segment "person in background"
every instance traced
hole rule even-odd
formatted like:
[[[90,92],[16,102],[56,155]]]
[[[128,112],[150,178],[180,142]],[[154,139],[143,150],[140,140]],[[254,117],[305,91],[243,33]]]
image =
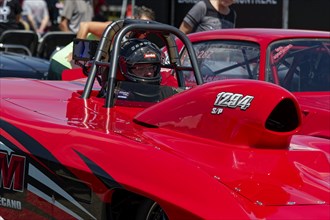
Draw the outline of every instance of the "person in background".
[[[59,26],[59,21],[60,17],[59,12],[61,8],[62,5],[59,0],[45,0],[47,4],[48,10],[49,15],[50,25],[48,28],[49,31],[59,31],[58,24]]]
[[[59,29],[62,31],[68,32],[72,32],[77,33],[81,22],[92,21],[94,14],[93,4],[92,0],[64,0],[64,5],[63,10],[61,14],[61,21],[59,25]]]
[[[234,9],[230,7],[236,0],[201,0],[194,5],[187,14],[184,18],[179,28],[183,33],[188,34],[193,32],[197,32],[210,30],[230,28],[234,28],[236,23],[236,13]]]
[[[22,9],[23,7],[23,12],[26,16],[27,20],[30,26],[30,28],[40,35],[43,35],[47,30],[49,19],[49,15],[47,3],[43,0],[24,0],[23,2]]]
[[[112,23],[112,21],[101,22],[93,21],[91,22],[81,22],[79,29],[77,33],[77,38],[84,39],[87,37],[88,33],[90,33],[99,38],[101,37],[104,31],[108,25]],[[155,20],[155,12],[151,9],[147,7],[143,6],[136,6],[134,13],[133,19],[150,20]]]
[[[24,29],[24,27],[21,22],[21,18],[22,8],[20,3],[19,0],[0,0],[0,36],[5,30],[16,29]]]
[[[53,80],[58,80],[62,79],[62,71],[69,69],[77,68],[72,57],[73,43],[71,43],[54,54],[50,61],[50,65],[49,70],[48,79]],[[95,40],[100,39],[104,31],[107,27],[107,26],[113,22],[111,21],[102,22],[98,21],[91,21],[87,22],[81,22],[79,30],[77,33],[76,37],[82,39],[87,39]],[[147,20],[155,20],[155,14],[153,10],[144,6],[136,6],[134,13],[134,17],[132,17],[136,19]]]
[[[94,16],[92,20],[95,21],[103,21],[103,22],[107,21],[107,19],[102,10],[103,5],[104,6],[106,7],[107,5],[107,1],[105,0],[93,0],[94,6]]]

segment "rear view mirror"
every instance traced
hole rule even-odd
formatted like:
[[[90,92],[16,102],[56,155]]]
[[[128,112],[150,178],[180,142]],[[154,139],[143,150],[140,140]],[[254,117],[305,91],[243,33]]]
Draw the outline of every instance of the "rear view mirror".
[[[80,61],[88,61],[93,59],[95,55],[98,45],[99,41],[93,40],[81,39],[75,38],[73,41],[73,60]]]

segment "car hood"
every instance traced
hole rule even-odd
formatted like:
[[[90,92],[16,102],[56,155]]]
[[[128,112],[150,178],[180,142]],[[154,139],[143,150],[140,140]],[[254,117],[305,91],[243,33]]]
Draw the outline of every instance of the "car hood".
[[[303,114],[303,125],[300,131],[300,134],[309,135],[325,138],[326,139],[330,139],[330,92],[317,92],[309,93],[294,93],[301,107],[301,110]]]
[[[254,81],[235,86],[239,81],[233,83],[234,88],[225,87],[230,91],[234,89],[247,91],[254,96],[255,103],[246,111],[237,111],[237,109],[225,108],[223,113],[224,117],[217,115],[210,120],[208,125],[201,123],[189,123],[187,130],[183,129],[185,119],[177,121],[175,117],[182,118],[182,115],[175,115],[175,111],[186,115],[188,110],[197,112],[190,112],[188,121],[205,120],[206,116],[210,117],[208,103],[204,107],[208,110],[202,114],[196,106],[199,102],[191,100],[199,98],[205,102],[210,99],[212,107],[217,93],[214,89],[219,84],[230,82],[229,80],[225,82],[216,82],[194,89],[195,97],[188,91],[183,97],[190,104],[191,108],[186,105],[179,106],[176,101],[183,103],[179,95],[172,97],[140,113],[134,118],[140,125],[138,131],[132,123],[125,123],[126,118],[115,116],[123,121],[113,125],[111,129],[117,128],[121,135],[131,140],[136,140],[139,144],[143,143],[161,150],[165,154],[170,154],[189,163],[198,170],[206,173],[208,177],[218,182],[220,186],[229,188],[233,193],[249,200],[252,204],[272,206],[285,205],[310,205],[329,204],[329,176],[330,170],[328,149],[322,149],[321,138],[307,137],[303,140],[295,136],[289,146],[284,145],[300,125],[299,122],[289,130],[284,132],[266,131],[258,121],[265,121],[272,109],[289,99],[296,107],[295,98],[279,87],[265,99],[256,97],[263,92],[254,92],[255,84],[263,86],[264,82]],[[40,113],[36,117],[41,121],[47,114],[47,122],[62,123],[66,126],[69,120],[71,126],[79,126],[74,119],[83,119],[76,109],[82,105],[69,106],[70,98],[83,89],[84,83],[77,81],[68,82],[58,81],[44,81],[17,79],[3,81],[0,87],[1,101],[5,100],[21,108],[17,113],[24,113],[27,109],[35,113]],[[105,121],[96,109],[86,105],[82,112],[87,110],[91,112],[93,127]],[[247,137],[236,136],[232,141],[219,135],[227,130],[231,130],[233,135],[243,128]],[[219,130],[224,124],[226,117],[234,120],[233,126],[228,126],[223,132]],[[21,93],[7,88],[20,85]],[[74,109],[74,116],[68,117],[68,109]],[[263,106],[263,113],[256,114],[255,110]],[[253,137],[257,133],[261,133],[267,138]],[[214,139],[209,138],[210,133],[219,136]],[[252,127],[248,126],[245,130],[244,123],[251,125],[256,124]],[[236,121],[236,117],[242,118],[246,121]],[[53,106],[55,101],[57,108],[48,108]],[[170,111],[174,105],[178,109]],[[168,123],[158,121],[168,119]],[[181,107],[186,111],[177,111]],[[146,124],[155,124],[158,128]],[[199,89],[203,89],[205,93],[200,92]],[[307,149],[306,143],[311,143]],[[197,132],[189,134],[192,130]],[[269,84],[273,88],[275,85]],[[250,146],[255,143],[255,147]],[[252,117],[253,121],[248,120]],[[280,146],[283,148],[274,148]]]
[[[299,103],[303,106],[307,106],[312,107],[316,109],[321,109],[329,111],[330,109],[330,92],[317,92],[312,93],[294,93],[297,98]]]
[[[0,60],[0,76],[3,77],[22,77],[26,76],[29,78],[38,78],[36,77],[31,77],[27,76],[26,72],[35,73],[47,74],[49,68],[50,62],[47,60],[42,59],[35,57],[24,55],[19,54],[9,53],[0,52],[1,59]],[[47,77],[47,75],[44,76]]]
[[[218,182],[220,187],[224,186],[230,189],[233,193],[241,196],[257,206],[271,206],[320,205],[330,203],[329,193],[330,187],[329,177],[330,168],[328,165],[330,156],[327,149],[322,149],[322,139],[309,136],[305,136],[303,142],[300,135],[294,136],[289,149],[285,150],[266,150],[221,144],[214,142],[210,142],[189,136],[185,138],[179,137],[173,138],[173,134],[168,134],[166,130],[161,134],[149,131],[145,133],[145,139],[152,140],[153,145],[158,147],[188,161],[200,170],[204,171],[208,176]],[[305,141],[313,143],[313,147],[305,147]]]
[[[82,90],[84,86],[84,82],[74,81],[58,81],[38,80],[19,78],[9,78],[7,79],[0,79],[0,85],[1,103],[5,100],[18,106],[22,107],[22,109],[17,109],[15,110],[23,111],[27,109],[33,112],[39,113],[48,117],[57,119],[62,120],[66,119],[67,102],[71,97],[75,95],[79,98],[79,94],[76,93]],[[49,106],[54,106],[53,108],[49,108]]]
[[[134,119],[138,122],[159,128],[156,132],[149,130],[143,134],[156,143],[160,149],[166,149],[190,162],[220,183],[254,204],[270,206],[305,205],[329,204],[330,175],[329,158],[329,141],[323,139],[310,136],[297,135],[301,127],[301,110],[297,99],[293,94],[280,87],[260,81],[223,80],[204,84],[181,94],[182,100],[178,98],[170,98],[139,113]],[[243,109],[233,106],[222,105],[220,110],[214,107],[226,91],[229,96],[236,94],[247,94],[253,98]]]
[[[38,100],[39,99],[56,100],[70,96],[68,95],[75,91],[83,89],[85,83],[81,83],[78,81],[66,82],[68,81],[57,81],[39,80],[20,78],[8,78],[6,79],[0,79],[1,86],[0,89],[2,97],[8,97],[16,99],[23,99],[30,100],[34,99]],[[15,87],[15,89],[11,88]]]
[[[86,124],[91,123],[95,129],[102,130],[106,130],[107,129],[104,123],[104,119],[102,115],[107,115],[106,108],[102,108],[105,99],[101,98],[81,99],[80,97],[84,88],[87,78],[83,78],[76,80],[68,81],[39,80],[19,78],[0,78],[0,106],[4,106],[6,102],[13,104],[12,108],[16,111],[16,114],[32,119],[32,116],[35,121],[46,120],[51,123],[60,124],[68,127],[68,125],[77,127],[86,126]],[[129,115],[133,115],[141,108],[132,108],[132,107],[127,110]],[[96,82],[94,88],[96,94],[100,87]],[[126,120],[131,120],[132,116],[131,117]],[[90,122],[88,117],[91,117]]]

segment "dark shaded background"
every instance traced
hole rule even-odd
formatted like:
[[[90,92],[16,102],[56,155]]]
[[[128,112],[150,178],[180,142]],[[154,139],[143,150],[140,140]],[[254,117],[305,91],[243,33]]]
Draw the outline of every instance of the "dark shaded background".
[[[330,31],[330,0],[289,0],[289,5],[288,28],[323,30]],[[277,5],[261,4],[234,4],[233,6],[237,13],[237,27],[259,27],[282,28],[282,10],[283,0],[277,0]],[[179,27],[180,24],[184,16],[193,5],[194,0],[136,0],[136,5],[144,5],[153,9],[156,13],[156,20],[160,22],[170,24]],[[109,5],[122,5],[122,0],[107,0]]]

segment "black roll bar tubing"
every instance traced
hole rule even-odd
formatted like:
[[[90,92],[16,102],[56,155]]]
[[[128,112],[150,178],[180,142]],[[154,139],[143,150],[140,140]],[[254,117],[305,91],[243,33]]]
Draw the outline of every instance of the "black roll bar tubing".
[[[128,32],[135,31],[146,31],[146,29],[151,32],[157,32],[165,34],[173,34],[181,40],[185,45],[195,74],[196,82],[199,85],[203,84],[203,79],[202,79],[196,56],[192,45],[187,36],[182,32],[176,28],[166,24],[150,23],[137,23],[133,22],[124,27],[117,33],[118,30],[122,27],[125,20],[120,20],[109,25],[104,32],[100,41],[97,52],[95,57],[95,61],[98,61],[107,56],[107,54],[111,45],[111,39],[114,37],[112,52],[110,59],[110,64],[112,64],[112,68],[109,68],[108,86],[107,91],[105,103],[105,107],[113,107],[114,103],[113,95],[116,83],[116,76],[118,68],[118,63],[117,61],[119,56],[121,44],[123,39]],[[93,84],[95,80],[97,67],[95,63],[94,63],[91,69],[91,71],[86,83],[82,98],[86,99],[90,97],[91,92]]]

